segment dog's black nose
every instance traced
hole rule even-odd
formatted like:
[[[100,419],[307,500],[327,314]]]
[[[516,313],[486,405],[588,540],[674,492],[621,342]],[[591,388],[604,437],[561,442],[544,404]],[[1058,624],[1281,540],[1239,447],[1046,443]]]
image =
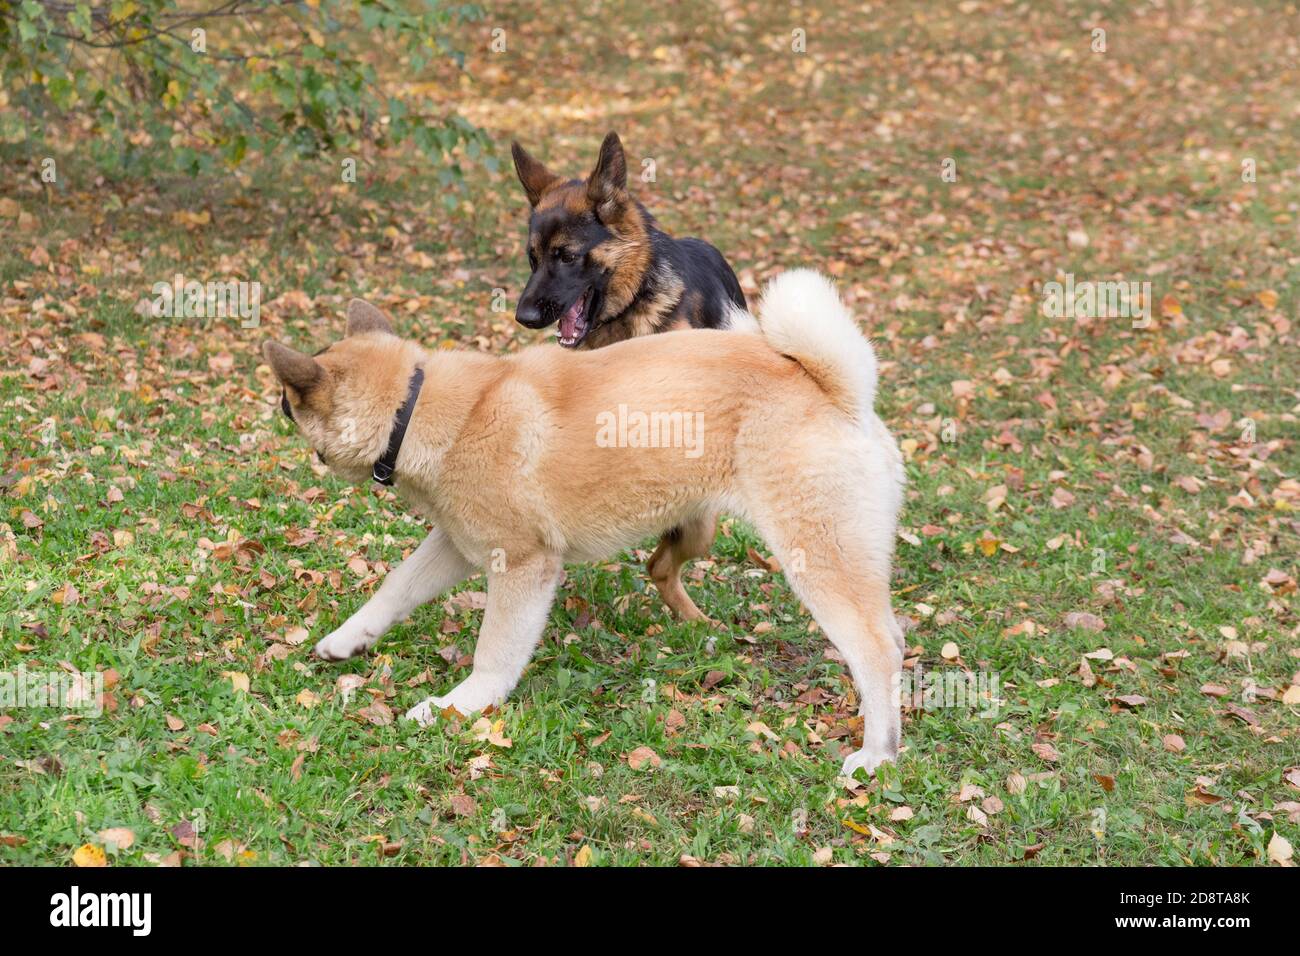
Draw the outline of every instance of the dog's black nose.
[[[521,301],[518,305],[516,311],[516,319],[519,324],[531,329],[541,329],[550,323],[538,305],[533,303],[526,303]]]

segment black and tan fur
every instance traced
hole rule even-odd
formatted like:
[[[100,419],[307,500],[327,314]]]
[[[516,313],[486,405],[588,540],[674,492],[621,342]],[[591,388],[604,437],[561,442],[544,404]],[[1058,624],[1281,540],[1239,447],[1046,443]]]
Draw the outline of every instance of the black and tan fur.
[[[661,230],[653,216],[628,193],[625,155],[617,134],[611,131],[602,143],[597,164],[588,179],[564,179],[550,171],[515,142],[512,147],[515,168],[531,206],[527,253],[533,271],[518,303],[515,318],[527,328],[540,329],[556,323],[559,343],[570,348],[593,349],[641,335],[687,328],[726,328],[734,309],[746,309],[745,298],[733,271],[717,248],[696,238],[674,239]],[[570,316],[579,331],[575,336],[565,335],[565,315],[578,307],[581,317]]]

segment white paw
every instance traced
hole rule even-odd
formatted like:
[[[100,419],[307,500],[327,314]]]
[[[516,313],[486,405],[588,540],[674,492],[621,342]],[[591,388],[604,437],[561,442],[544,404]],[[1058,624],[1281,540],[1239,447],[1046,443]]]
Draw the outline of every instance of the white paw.
[[[498,680],[478,678],[472,675],[445,695],[431,697],[407,711],[406,717],[428,727],[445,709],[452,708],[461,715],[467,717],[475,713],[500,704],[507,697],[511,687]]]
[[[872,775],[877,767],[881,764],[896,759],[894,754],[881,750],[869,750],[865,747],[850,754],[844,761],[841,774],[846,777],[852,777],[856,769],[863,769],[868,777]]]
[[[467,699],[467,695],[457,696],[457,689],[444,696],[437,696],[428,698],[408,711],[406,717],[417,722],[421,726],[430,726],[447,708],[452,708],[461,715],[466,717],[491,705],[492,701],[484,702]]]
[[[319,641],[314,648],[315,655],[325,660],[335,661],[348,659],[363,653],[373,646],[379,637],[361,626],[353,625],[349,621]]]

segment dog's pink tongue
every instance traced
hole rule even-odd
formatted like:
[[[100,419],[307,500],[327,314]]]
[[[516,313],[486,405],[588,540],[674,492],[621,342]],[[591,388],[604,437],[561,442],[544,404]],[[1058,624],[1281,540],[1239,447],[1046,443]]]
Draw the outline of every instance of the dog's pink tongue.
[[[560,321],[560,336],[567,340],[572,339],[577,335],[579,318],[582,311],[583,302],[581,298],[568,309]]]

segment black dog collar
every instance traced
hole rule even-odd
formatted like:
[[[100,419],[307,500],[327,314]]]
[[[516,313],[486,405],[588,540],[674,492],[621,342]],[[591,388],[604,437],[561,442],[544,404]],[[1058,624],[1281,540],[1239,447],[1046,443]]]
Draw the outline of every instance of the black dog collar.
[[[374,463],[372,470],[372,479],[379,483],[388,486],[392,486],[397,458],[424,380],[424,369],[417,365],[411,377],[406,398],[396,415],[387,448],[382,457]]]

